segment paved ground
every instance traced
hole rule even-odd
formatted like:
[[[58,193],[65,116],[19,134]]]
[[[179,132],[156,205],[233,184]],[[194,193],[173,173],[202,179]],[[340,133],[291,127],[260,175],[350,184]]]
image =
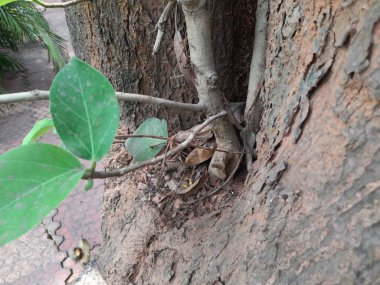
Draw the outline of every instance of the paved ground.
[[[67,284],[78,277],[84,269],[82,265],[73,263],[66,253],[82,238],[87,239],[92,247],[92,252],[95,253],[102,241],[100,229],[101,225],[101,210],[104,185],[101,181],[97,181],[94,188],[86,193],[83,189],[83,184],[79,185],[61,205],[47,217],[43,221],[40,225],[17,240],[11,242],[0,248],[0,284],[43,285]],[[8,92],[18,92],[36,89],[49,89],[54,76],[52,66],[47,61],[47,53],[38,45],[29,45],[24,46],[17,55],[22,61],[25,67],[24,71],[8,75],[0,84]],[[36,121],[49,116],[49,110],[48,101],[26,103],[10,105],[0,113],[0,154],[20,144],[23,138]],[[69,40],[64,14],[61,9],[51,9],[46,11],[46,17],[54,30],[65,38]],[[47,134],[41,140],[52,143],[59,143],[59,139],[52,134]],[[70,45],[68,50],[72,56],[72,50]]]

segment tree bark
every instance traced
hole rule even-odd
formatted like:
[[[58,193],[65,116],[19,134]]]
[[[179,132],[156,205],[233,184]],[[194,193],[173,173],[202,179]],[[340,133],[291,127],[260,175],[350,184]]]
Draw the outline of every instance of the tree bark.
[[[380,284],[380,278],[380,128],[380,3],[376,1],[308,1],[272,0],[269,7],[265,73],[259,97],[263,105],[263,113],[256,139],[256,159],[244,183],[237,178],[227,190],[198,204],[180,209],[173,207],[170,215],[164,213],[135,185],[144,178],[136,176],[108,180],[108,188],[105,194],[103,228],[105,241],[98,262],[102,273],[109,284]],[[163,76],[168,76],[175,64],[169,55],[161,54],[162,63],[154,63],[148,59],[154,42],[151,32],[164,5],[151,1],[104,1],[96,0],[84,8],[72,8],[85,11],[77,31],[73,26],[80,14],[71,10],[71,28],[76,49],[80,56],[105,71],[119,90],[150,95],[156,90],[165,98],[169,98],[168,94],[186,94],[181,91],[169,92],[168,82]],[[232,88],[228,98],[242,98],[240,82],[247,80],[250,58],[246,54],[243,61],[231,60],[231,54],[238,45],[233,45],[220,54],[220,49],[227,48],[215,39],[214,46],[218,73],[234,78],[223,90],[239,85],[235,93]],[[213,21],[226,31],[234,30],[228,20],[245,19],[246,13],[241,18],[234,9],[224,21],[221,14],[214,14]],[[234,1],[214,2],[209,5],[213,12],[230,5],[236,8]],[[217,56],[227,53],[226,62]],[[168,50],[168,44],[161,47],[162,51]],[[125,114],[132,114],[132,110],[126,108]],[[255,29],[252,25],[245,35]],[[230,32],[218,35],[225,38]],[[231,74],[240,68],[242,72]],[[191,97],[183,97],[187,103]],[[239,26],[248,25],[248,20]]]
[[[166,32],[158,54],[152,55],[153,48],[157,32],[155,28],[161,14],[165,6],[163,1],[133,0],[124,1],[120,0],[92,0],[66,9],[67,20],[76,56],[92,65],[103,72],[109,79],[117,91],[142,94],[189,103],[198,103],[197,95],[186,84],[184,78],[178,78],[178,70],[173,48],[174,26],[174,17],[169,18]],[[253,41],[253,34],[237,30],[240,27],[245,27],[246,32],[252,30],[252,22],[253,6],[250,0],[242,0],[236,1],[228,0],[222,5],[214,5],[213,0],[209,2],[212,19],[213,39],[216,54],[217,70],[220,74],[221,82],[232,82],[228,85],[221,84],[225,95],[230,101],[245,101],[250,55],[242,51],[251,49]],[[193,114],[179,114],[164,109],[150,106],[141,107],[135,104],[123,104],[122,121],[132,129],[147,117],[156,116],[167,119],[171,125],[183,128],[191,127],[200,117]],[[182,14],[178,8],[178,27],[181,32],[185,30]],[[242,61],[238,69],[244,72],[231,75],[228,70],[235,69],[235,61]],[[224,46],[219,45],[220,41],[225,42]],[[235,87],[238,92],[232,92]]]

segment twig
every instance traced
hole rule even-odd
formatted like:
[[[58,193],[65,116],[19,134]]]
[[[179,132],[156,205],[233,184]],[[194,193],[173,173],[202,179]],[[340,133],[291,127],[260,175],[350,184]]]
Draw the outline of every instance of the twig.
[[[87,1],[91,1],[89,0],[73,0],[65,2],[59,3],[47,3],[43,1],[39,0],[31,0],[37,4],[42,6],[46,8],[63,8],[78,4],[79,3]]]
[[[128,135],[119,135],[115,136],[115,141],[114,139],[113,143],[124,143],[126,139],[131,138],[149,138],[165,140],[169,140],[173,139],[171,137],[167,137],[151,135],[142,135],[130,134]],[[218,148],[200,146],[195,144],[189,144],[189,147],[204,149],[211,149],[215,151],[216,152],[221,152],[233,154],[242,154],[242,152],[232,152],[227,150],[217,149]]]
[[[164,170],[164,168],[166,161],[167,155],[170,145],[173,140],[173,138],[171,138],[171,139],[167,144],[166,148],[165,149],[164,157],[161,163],[160,174],[159,172],[158,178],[156,183],[156,187],[158,188],[161,182]]]
[[[169,140],[171,138],[167,137],[151,135],[143,135],[133,134],[129,134],[127,135],[119,135],[115,136],[115,139],[120,139],[137,138],[149,138],[165,140]]]
[[[126,93],[120,92],[116,92],[117,98],[122,101],[126,101],[138,103],[144,103],[151,104],[164,107],[186,111],[199,112],[205,111],[205,105],[200,103],[196,104],[186,103],[177,102],[160,98],[145,95]],[[21,102],[24,101],[29,101],[48,100],[50,91],[36,90],[32,91],[22,92],[18,93],[2,94],[0,96],[0,104]]]
[[[210,147],[199,146],[194,144],[190,144],[189,147],[197,148],[202,149],[210,149],[215,151],[216,152],[220,152],[232,154],[241,154],[243,153],[244,155],[244,152],[233,152],[221,149],[214,148]]]
[[[184,203],[187,204],[191,204],[202,201],[203,200],[215,194],[221,190],[225,185],[229,183],[234,176],[239,167],[245,152],[244,153],[244,149],[240,156],[236,166],[224,183],[211,192],[202,197],[201,198],[186,202]]]
[[[174,0],[169,0],[162,14],[161,15],[157,24],[158,30],[157,35],[153,49],[152,55],[153,53],[153,55],[157,54],[161,44],[163,37],[164,34],[166,30],[167,26],[168,17],[172,9],[172,8],[176,1]]]
[[[116,136],[117,139],[112,142],[114,144],[121,143],[125,143],[125,140],[131,137],[144,138],[160,139],[165,140],[170,140],[170,138],[161,137],[157,136],[153,136],[137,135],[128,135],[124,136]],[[222,149],[218,149],[213,147],[199,146],[201,145],[191,144],[191,143],[187,146],[195,148],[207,149],[211,149],[216,152],[221,152],[233,154],[242,154],[242,152],[241,151],[237,152],[234,152]]]
[[[186,140],[174,148],[172,150],[168,151],[166,155],[161,155],[150,160],[138,163],[133,164],[123,168],[110,170],[106,171],[96,172],[92,175],[88,173],[84,173],[83,179],[94,179],[114,177],[122,176],[128,173],[136,170],[146,166],[155,164],[163,160],[166,156],[169,157],[181,151],[187,147],[201,130],[215,120],[224,116],[227,115],[227,112],[223,111],[222,112],[208,118],[201,124],[195,127],[191,133]]]

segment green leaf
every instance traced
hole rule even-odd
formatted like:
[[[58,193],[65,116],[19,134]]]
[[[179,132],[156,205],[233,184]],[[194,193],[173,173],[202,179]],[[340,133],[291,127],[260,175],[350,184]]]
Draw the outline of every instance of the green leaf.
[[[78,159],[71,154],[54,145],[39,143],[32,143],[14,149],[0,156],[0,246],[12,240],[17,238],[40,223],[43,218],[52,210],[58,206],[74,188],[85,172]]]
[[[25,137],[22,143],[22,145],[25,145],[34,142],[44,134],[50,130],[54,128],[54,124],[52,120],[47,118],[45,118],[35,123],[33,127],[30,131]]]
[[[52,85],[50,93],[50,108],[53,120],[58,134],[69,151],[78,156],[84,159],[96,161],[100,160],[103,155],[107,153],[112,143],[118,127],[119,113],[119,108],[115,92],[109,81],[99,72],[84,62],[74,57],[56,76]]]
[[[90,180],[88,180],[85,186],[84,190],[87,191],[91,189],[92,189],[92,188],[94,184],[94,182],[91,178]]]
[[[148,160],[156,156],[166,144],[168,142],[165,140],[150,138],[130,138],[125,141],[125,146],[127,149],[129,154],[132,155],[135,162]],[[145,120],[133,134],[140,135],[150,135],[157,136],[168,137],[167,121],[161,120],[157,118],[150,118]]]
[[[3,6],[9,3],[19,1],[17,0],[0,0],[0,6]]]

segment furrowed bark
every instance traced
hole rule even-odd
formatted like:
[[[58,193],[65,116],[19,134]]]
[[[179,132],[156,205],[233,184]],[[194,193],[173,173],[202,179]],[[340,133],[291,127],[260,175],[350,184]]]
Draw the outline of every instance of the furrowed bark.
[[[191,1],[178,1],[182,4],[182,8],[185,15],[191,62],[193,64],[196,75],[198,97],[201,103],[205,104],[210,116],[218,113],[225,109],[225,104],[222,93],[218,84],[218,77],[215,65],[211,39],[210,17],[204,0],[195,0]],[[225,118],[213,124],[213,131],[219,148],[233,152],[240,151],[240,144],[232,124]],[[239,158],[236,154],[220,153],[214,153],[214,155],[209,166],[209,172],[211,175],[221,179],[226,179],[228,174],[227,171],[227,165],[235,166]]]

